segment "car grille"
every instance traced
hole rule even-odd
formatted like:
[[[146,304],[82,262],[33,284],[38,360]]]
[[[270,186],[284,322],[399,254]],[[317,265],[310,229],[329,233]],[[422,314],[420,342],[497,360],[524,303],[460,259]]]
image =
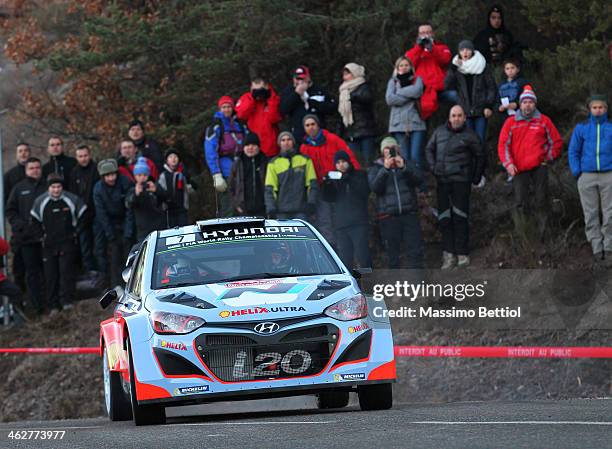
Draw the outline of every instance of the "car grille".
[[[249,380],[279,379],[315,375],[321,372],[329,362],[337,343],[339,332],[337,327],[328,324],[304,327],[296,330],[281,331],[271,336],[227,334],[203,334],[196,338],[196,347],[203,362],[217,378],[227,382],[241,382]]]

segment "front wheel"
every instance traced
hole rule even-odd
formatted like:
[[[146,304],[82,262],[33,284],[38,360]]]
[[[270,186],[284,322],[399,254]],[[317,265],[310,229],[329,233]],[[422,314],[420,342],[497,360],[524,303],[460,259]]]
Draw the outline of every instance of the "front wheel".
[[[163,424],[166,422],[165,409],[163,406],[155,405],[139,405],[136,396],[135,373],[130,343],[128,337],[127,344],[127,350],[129,362],[130,386],[130,398],[134,422],[136,426],[147,425]]]
[[[386,384],[382,384],[359,386],[358,391],[359,402],[361,409],[365,411],[372,410],[383,410],[390,409],[393,403],[392,384],[388,383]]]
[[[132,412],[130,400],[123,388],[120,372],[110,371],[108,356],[108,349],[105,345],[103,355],[103,372],[104,390],[106,411],[111,421],[124,421],[132,419]]]

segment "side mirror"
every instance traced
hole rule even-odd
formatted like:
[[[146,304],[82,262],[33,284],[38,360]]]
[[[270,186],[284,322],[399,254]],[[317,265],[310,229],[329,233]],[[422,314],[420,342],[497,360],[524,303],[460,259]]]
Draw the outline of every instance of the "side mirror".
[[[352,269],[351,273],[354,278],[358,280],[365,274],[369,274],[372,273],[372,268],[368,267],[366,268],[356,268]]]
[[[126,285],[129,280],[131,275],[132,268],[131,266],[127,266],[122,272],[122,278]]]
[[[110,289],[105,292],[101,298],[100,297],[99,303],[102,308],[102,309],[106,309],[110,304],[118,299],[118,294],[116,290],[114,289]]]

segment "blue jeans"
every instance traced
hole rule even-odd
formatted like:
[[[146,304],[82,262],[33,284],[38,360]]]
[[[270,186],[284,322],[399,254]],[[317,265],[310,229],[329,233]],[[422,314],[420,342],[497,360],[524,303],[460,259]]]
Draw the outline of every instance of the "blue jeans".
[[[369,165],[372,160],[373,154],[375,154],[375,140],[373,136],[366,136],[364,137],[356,138],[348,140],[348,146],[358,159],[361,164],[365,165]]]
[[[441,103],[457,104],[458,102],[458,94],[456,90],[444,90],[446,91],[439,92],[438,95],[438,101]]]
[[[401,155],[406,160],[412,160],[420,168],[422,168],[422,150],[426,135],[426,131],[414,131],[409,133],[409,134],[397,132],[391,134],[399,142]]]
[[[484,145],[486,137],[487,119],[484,117],[468,117],[466,123],[469,128],[475,131],[480,138]]]

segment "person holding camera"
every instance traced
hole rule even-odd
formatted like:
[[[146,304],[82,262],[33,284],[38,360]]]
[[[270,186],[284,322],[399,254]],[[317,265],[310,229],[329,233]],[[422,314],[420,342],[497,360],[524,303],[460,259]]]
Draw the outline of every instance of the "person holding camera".
[[[232,205],[237,216],[265,216],[265,210],[264,191],[266,171],[268,160],[264,153],[260,150],[260,141],[256,133],[251,132],[245,136],[243,152],[239,156],[235,158],[231,169],[231,173],[228,182]]]
[[[333,224],[339,256],[349,269],[354,267],[355,260],[360,268],[372,267],[368,243],[369,239],[368,200],[370,191],[366,172],[354,168],[347,152],[340,149],[334,156],[335,171],[331,171],[323,178],[322,191],[323,200],[333,204]]]
[[[279,134],[278,141],[280,148],[280,154],[271,160],[267,166],[264,192],[266,211],[269,216],[280,219],[287,219],[296,218],[306,220],[308,214],[315,212],[317,195],[319,189],[313,161],[307,156],[297,152],[295,139],[290,131],[284,131]]]
[[[163,192],[152,179],[150,169],[144,157],[140,157],[135,165],[134,170],[135,185],[128,190],[125,199],[125,208],[132,210],[136,227],[136,237],[138,242],[142,241],[150,232],[166,228],[165,215],[163,208]]]
[[[448,122],[438,127],[433,133],[426,147],[426,155],[429,166],[437,181],[438,211],[439,226],[442,236],[443,259],[441,269],[449,269],[455,266],[460,267],[466,267],[470,264],[469,253],[469,203],[471,191],[471,184],[478,185],[485,167],[485,156],[483,144],[478,135],[467,124],[467,119],[465,111],[461,105],[455,105],[450,109]]]
[[[421,185],[423,181],[422,172],[413,161],[406,161],[400,154],[400,148],[398,142],[392,137],[387,137],[382,140],[380,148],[381,155],[368,170],[369,187],[376,195],[377,218],[379,222],[381,235],[388,258],[388,269],[400,268],[400,247],[403,246],[407,253],[408,268],[413,269],[423,268],[423,245],[421,229],[417,213],[418,209],[416,187]]]
[[[259,137],[261,144],[261,151],[269,158],[276,156],[279,151],[277,144],[278,128],[278,124],[282,119],[280,112],[280,98],[272,87],[267,81],[260,77],[256,77],[251,82],[250,91],[242,95],[236,104],[235,110],[238,119],[245,121],[250,131],[254,133]]]
[[[404,54],[412,61],[416,75],[422,79],[424,84],[424,91],[420,100],[421,109],[420,113],[423,120],[427,120],[438,108],[438,92],[444,91],[444,82],[447,69],[451,61],[451,52],[447,45],[435,40],[435,36],[432,24],[427,22],[419,24],[417,37],[415,45]]]

